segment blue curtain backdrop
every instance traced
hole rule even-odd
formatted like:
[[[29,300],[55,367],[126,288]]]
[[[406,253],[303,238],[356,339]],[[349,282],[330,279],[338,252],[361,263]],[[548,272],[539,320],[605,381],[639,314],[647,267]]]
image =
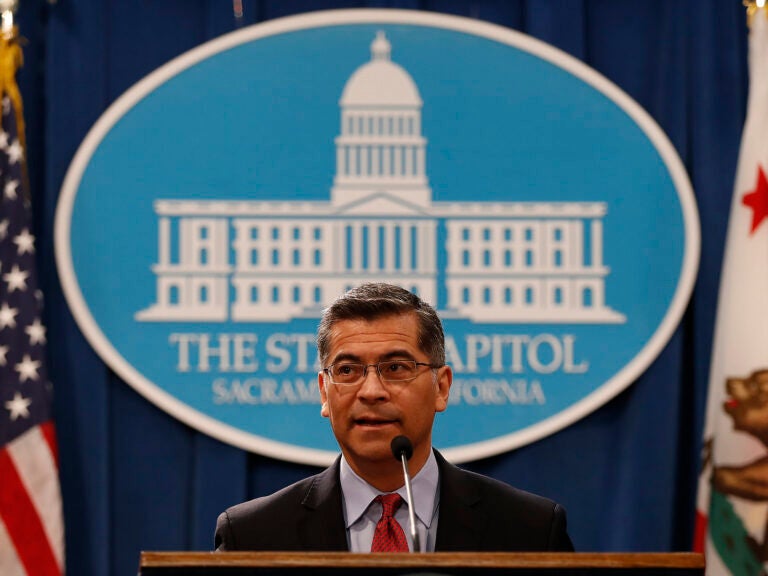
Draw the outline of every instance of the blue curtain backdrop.
[[[572,537],[580,551],[687,551],[691,542],[698,459],[721,259],[747,90],[745,13],[740,0],[433,0],[373,1],[245,0],[242,26],[315,9],[362,7],[411,8],[466,16],[505,25],[557,46],[598,70],[639,102],[667,132],[690,173],[701,213],[702,259],[695,292],[681,324],[660,356],[631,387],[599,410],[561,432],[510,453],[466,465],[470,468],[556,499],[567,506]],[[64,300],[54,266],[53,217],[63,176],[78,146],[99,115],[128,87],[173,57],[237,27],[230,0],[57,0],[22,0],[18,19],[26,44],[26,65],[20,74],[28,124],[29,159],[43,288],[46,295],[51,369],[55,390],[66,528],[68,573],[80,576],[135,574],[140,550],[210,549],[216,514],[233,503],[268,493],[317,470],[253,455],[211,439],[174,420],[134,392],[102,363],[81,335]]]

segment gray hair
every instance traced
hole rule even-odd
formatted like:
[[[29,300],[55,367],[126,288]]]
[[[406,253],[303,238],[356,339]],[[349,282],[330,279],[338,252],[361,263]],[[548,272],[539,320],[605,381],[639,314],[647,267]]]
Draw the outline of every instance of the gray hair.
[[[442,323],[434,308],[416,295],[398,286],[385,283],[365,283],[350,290],[341,296],[325,309],[319,325],[316,339],[320,361],[324,366],[330,352],[332,328],[337,321],[357,319],[373,320],[392,315],[412,313],[416,314],[419,329],[417,339],[419,347],[429,358],[431,365],[440,366],[445,365],[445,341]]]

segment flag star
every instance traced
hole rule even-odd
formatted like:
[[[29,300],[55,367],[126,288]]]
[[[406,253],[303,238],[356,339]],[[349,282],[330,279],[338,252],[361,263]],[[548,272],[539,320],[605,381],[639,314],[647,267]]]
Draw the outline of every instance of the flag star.
[[[8,146],[8,142],[9,134],[3,130],[1,128],[0,130],[0,149],[4,149]]]
[[[23,155],[23,150],[18,140],[14,140],[11,145],[7,148],[7,152],[9,159],[9,164],[16,164],[22,159]]]
[[[19,184],[19,180],[8,180],[4,187],[3,193],[5,197],[11,200],[16,199],[18,194],[17,193],[17,189]]]
[[[25,328],[25,332],[29,337],[30,341],[30,345],[38,344],[46,344],[46,328],[41,322],[39,318],[36,318],[33,323]]]
[[[36,380],[40,377],[37,372],[41,365],[41,361],[32,360],[30,356],[25,354],[21,362],[15,365],[15,369],[19,374],[20,381],[24,382],[29,379]]]
[[[0,366],[6,366],[7,364],[7,354],[9,350],[9,346],[0,346]]]
[[[34,254],[34,243],[35,237],[25,228],[20,234],[13,239],[13,241],[17,246],[17,253],[20,255],[26,253]]]
[[[9,220],[7,219],[3,219],[0,223],[0,240],[4,239],[7,236],[9,224]]]
[[[20,270],[18,266],[14,264],[12,270],[8,273],[3,275],[2,278],[8,283],[8,293],[12,292],[15,290],[26,290],[26,280],[29,275],[29,272]]]
[[[15,421],[18,417],[29,418],[30,414],[28,409],[33,400],[27,398],[23,398],[19,392],[16,392],[12,400],[5,402],[5,406],[10,412],[10,420]]]
[[[15,318],[18,313],[18,309],[10,308],[7,303],[3,303],[2,307],[0,307],[0,330],[6,327],[15,328],[16,324]]]
[[[768,216],[768,179],[763,171],[762,166],[758,166],[757,182],[754,190],[750,191],[742,197],[742,204],[747,207],[753,209],[750,235],[753,234],[760,225]]]

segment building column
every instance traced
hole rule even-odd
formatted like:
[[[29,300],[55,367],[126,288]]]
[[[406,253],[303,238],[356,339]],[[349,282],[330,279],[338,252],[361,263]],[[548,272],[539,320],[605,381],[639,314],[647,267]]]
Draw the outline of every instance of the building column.
[[[158,251],[159,262],[160,266],[168,266],[170,263],[171,239],[170,228],[170,221],[168,217],[161,217],[159,221],[158,242],[159,240]]]
[[[591,241],[592,267],[603,267],[603,252],[602,221],[594,218],[591,222]]]
[[[373,145],[371,148],[371,167],[370,174],[374,176],[381,176],[380,165],[380,155],[381,147],[377,145]]]
[[[417,146],[416,165],[416,175],[420,177],[424,176],[426,172],[425,159],[425,150],[423,145]]]
[[[413,167],[414,153],[414,147],[408,146],[404,147],[405,153],[405,165],[404,170],[405,176],[409,178],[413,176],[413,172],[414,166]]]

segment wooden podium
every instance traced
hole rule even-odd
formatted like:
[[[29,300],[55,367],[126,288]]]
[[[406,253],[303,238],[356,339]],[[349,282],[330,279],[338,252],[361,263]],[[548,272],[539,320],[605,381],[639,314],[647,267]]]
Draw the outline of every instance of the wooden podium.
[[[497,576],[508,574],[516,576],[590,575],[657,576],[666,575],[677,576],[704,575],[704,555],[692,553],[427,553],[409,554],[359,554],[344,552],[311,553],[293,552],[141,552],[139,576],[357,576],[361,575],[382,576],[400,576],[421,574],[425,576],[462,575]]]

